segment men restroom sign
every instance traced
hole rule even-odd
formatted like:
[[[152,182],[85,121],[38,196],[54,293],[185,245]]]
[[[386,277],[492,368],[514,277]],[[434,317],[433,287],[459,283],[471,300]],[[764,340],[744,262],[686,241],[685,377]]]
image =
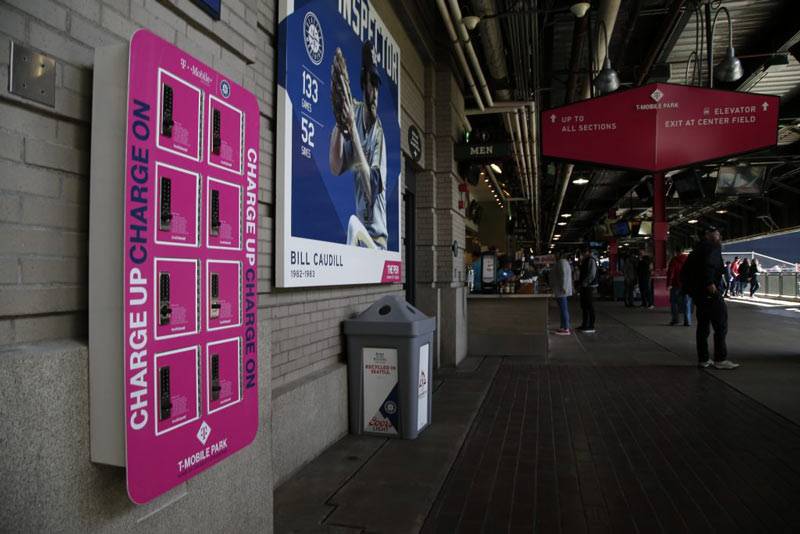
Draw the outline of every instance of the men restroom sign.
[[[124,207],[124,365],[125,443],[128,494],[135,503],[145,503],[210,467],[254,441],[258,426],[257,365],[257,205],[259,142],[258,105],[255,96],[196,59],[144,29],[137,31],[131,39],[129,57]]]

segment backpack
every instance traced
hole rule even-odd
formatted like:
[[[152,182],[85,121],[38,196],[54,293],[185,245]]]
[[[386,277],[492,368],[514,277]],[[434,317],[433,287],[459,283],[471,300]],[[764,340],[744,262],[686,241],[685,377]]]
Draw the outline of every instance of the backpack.
[[[698,278],[697,273],[698,255],[696,250],[692,250],[684,264],[680,272],[680,282],[683,293],[692,296],[696,293],[696,286]]]

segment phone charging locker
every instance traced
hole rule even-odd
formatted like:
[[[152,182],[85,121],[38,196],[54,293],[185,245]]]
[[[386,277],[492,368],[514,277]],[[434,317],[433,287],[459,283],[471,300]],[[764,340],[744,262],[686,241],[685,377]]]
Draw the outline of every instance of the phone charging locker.
[[[96,462],[126,467],[127,490],[132,502],[144,504],[252,443],[258,429],[257,362],[257,220],[245,220],[246,213],[257,213],[256,193],[258,189],[259,117],[257,97],[214,69],[146,30],[138,30],[128,45],[96,49],[94,75],[91,173],[89,318],[91,458]]]

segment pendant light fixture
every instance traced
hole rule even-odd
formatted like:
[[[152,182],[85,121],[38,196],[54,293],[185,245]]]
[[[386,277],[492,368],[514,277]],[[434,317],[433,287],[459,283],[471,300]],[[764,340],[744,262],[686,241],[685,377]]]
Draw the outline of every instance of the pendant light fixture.
[[[728,23],[728,33],[729,41],[725,57],[721,63],[717,66],[713,76],[710,76],[712,88],[714,76],[719,81],[728,83],[737,81],[743,77],[743,68],[741,62],[735,55],[735,51],[733,46],[732,25],[730,14],[727,8],[723,6],[716,11],[711,29],[711,43],[713,44],[714,31],[718,17],[724,10]],[[713,63],[710,68],[714,69]]]
[[[594,80],[595,89],[599,95],[607,94],[615,91],[619,88],[620,84],[619,78],[617,72],[612,68],[608,50],[609,48],[609,41],[606,27],[604,21],[600,20],[599,22],[603,31],[605,46],[605,56],[602,68]]]

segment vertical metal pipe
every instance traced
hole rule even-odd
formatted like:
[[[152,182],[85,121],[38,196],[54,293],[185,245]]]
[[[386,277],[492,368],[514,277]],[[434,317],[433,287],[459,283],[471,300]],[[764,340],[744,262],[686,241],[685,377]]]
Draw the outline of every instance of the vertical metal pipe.
[[[438,7],[449,37],[454,48],[455,53],[464,75],[466,82],[472,93],[477,105],[480,110],[484,110],[484,105],[475,83],[474,79],[467,63],[459,40],[456,34],[447,8],[443,0],[437,0]]]
[[[712,76],[713,68],[713,37],[711,17],[711,9],[710,2],[707,2],[704,7],[705,17],[705,24],[707,43],[707,52],[706,50],[709,79],[709,87],[713,89],[713,74]]]

